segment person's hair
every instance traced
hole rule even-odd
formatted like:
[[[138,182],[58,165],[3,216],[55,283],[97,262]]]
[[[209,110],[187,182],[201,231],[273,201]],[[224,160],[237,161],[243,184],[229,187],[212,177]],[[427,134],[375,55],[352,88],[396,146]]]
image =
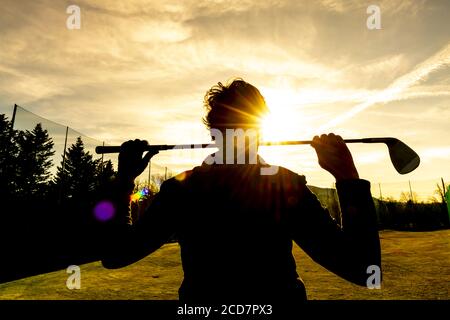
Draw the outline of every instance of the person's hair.
[[[204,99],[204,106],[208,112],[203,119],[204,124],[210,129],[212,128],[222,130],[229,128],[235,129],[238,128],[244,128],[259,127],[261,118],[269,111],[264,98],[257,88],[240,78],[235,78],[224,85],[220,82],[209,89],[206,93]]]

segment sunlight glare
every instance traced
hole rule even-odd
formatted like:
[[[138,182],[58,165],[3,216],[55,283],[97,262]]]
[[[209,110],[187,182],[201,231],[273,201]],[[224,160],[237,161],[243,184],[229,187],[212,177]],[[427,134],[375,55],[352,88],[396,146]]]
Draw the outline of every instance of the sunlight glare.
[[[304,123],[302,120],[302,116],[299,108],[295,108],[290,97],[292,94],[286,94],[286,92],[280,91],[273,91],[265,95],[265,98],[270,111],[262,120],[261,124],[262,140],[265,141],[271,141],[294,140],[298,138],[300,133],[305,131]]]

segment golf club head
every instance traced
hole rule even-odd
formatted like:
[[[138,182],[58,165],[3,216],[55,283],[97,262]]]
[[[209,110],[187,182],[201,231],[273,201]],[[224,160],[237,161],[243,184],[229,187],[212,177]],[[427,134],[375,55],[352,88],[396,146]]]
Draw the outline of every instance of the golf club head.
[[[389,140],[385,142],[388,148],[391,161],[394,167],[398,173],[402,174],[406,174],[411,172],[419,166],[420,162],[420,158],[417,153],[404,143],[397,139],[393,138],[389,138]]]

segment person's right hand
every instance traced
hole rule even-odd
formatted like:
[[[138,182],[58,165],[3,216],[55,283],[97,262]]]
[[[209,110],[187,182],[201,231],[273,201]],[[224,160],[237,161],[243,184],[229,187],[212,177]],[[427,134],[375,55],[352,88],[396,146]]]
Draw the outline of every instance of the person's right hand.
[[[126,142],[121,145],[121,150],[119,154],[119,158],[118,173],[119,178],[125,182],[133,182],[135,178],[141,174],[145,169],[147,167],[148,163],[153,156],[159,152],[157,151],[150,151],[146,153],[144,157],[142,156],[145,150],[148,145],[148,141],[141,140],[135,139],[137,140],[130,140]]]
[[[325,134],[314,137],[311,145],[316,151],[318,158],[319,165],[324,169],[331,173],[335,177],[336,181],[351,179],[360,179],[351,154],[343,139],[338,135],[331,133],[327,135]]]

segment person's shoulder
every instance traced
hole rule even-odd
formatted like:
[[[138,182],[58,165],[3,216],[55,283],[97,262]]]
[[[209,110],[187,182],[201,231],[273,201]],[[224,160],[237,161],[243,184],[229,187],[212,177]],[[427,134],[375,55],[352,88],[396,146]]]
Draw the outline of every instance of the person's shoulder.
[[[161,190],[174,189],[178,188],[184,185],[188,179],[192,176],[193,173],[195,168],[193,169],[184,171],[164,181],[161,185]]]
[[[286,180],[287,179],[293,182],[306,185],[307,181],[305,176],[297,173],[287,168],[280,166],[278,166],[278,171],[275,176],[278,178],[282,180]]]

